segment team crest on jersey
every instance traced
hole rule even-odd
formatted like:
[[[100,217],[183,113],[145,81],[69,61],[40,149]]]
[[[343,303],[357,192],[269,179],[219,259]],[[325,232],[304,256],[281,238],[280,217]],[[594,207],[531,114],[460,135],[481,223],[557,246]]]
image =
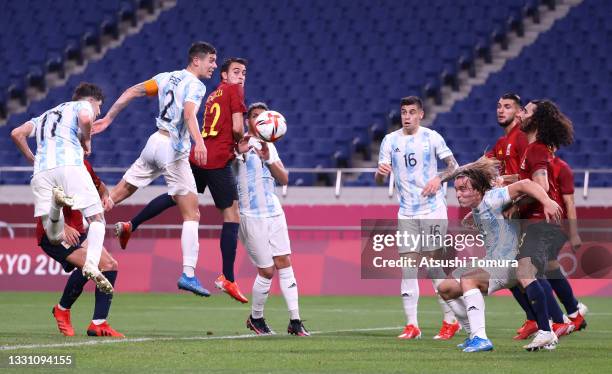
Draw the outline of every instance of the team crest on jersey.
[[[399,153],[397,152],[401,152],[399,148],[395,148],[394,151],[394,152]]]

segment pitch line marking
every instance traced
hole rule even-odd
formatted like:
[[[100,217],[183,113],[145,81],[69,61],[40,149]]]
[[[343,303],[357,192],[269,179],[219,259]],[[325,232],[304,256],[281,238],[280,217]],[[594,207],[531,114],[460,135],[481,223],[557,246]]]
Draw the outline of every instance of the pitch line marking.
[[[55,348],[72,347],[88,346],[104,344],[129,343],[154,342],[167,341],[184,341],[207,340],[245,339],[254,338],[259,338],[266,337],[253,334],[245,334],[241,335],[209,336],[175,337],[147,337],[135,338],[115,339],[95,340],[63,343],[41,344],[4,346],[0,346],[0,351],[7,351],[23,349]],[[401,329],[403,326],[396,326],[394,327],[364,328],[358,329],[348,329],[324,331],[314,331],[310,334],[330,334],[348,332],[357,332],[380,331]],[[276,335],[282,337],[286,335]]]

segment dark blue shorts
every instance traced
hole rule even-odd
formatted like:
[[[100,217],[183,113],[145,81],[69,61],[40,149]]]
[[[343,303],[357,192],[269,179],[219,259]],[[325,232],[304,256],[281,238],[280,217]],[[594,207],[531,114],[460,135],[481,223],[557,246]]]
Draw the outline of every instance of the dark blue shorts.
[[[57,245],[50,243],[46,235],[43,238],[40,244],[40,246],[47,255],[55,260],[62,265],[65,272],[71,272],[76,267],[65,259],[76,250],[82,247],[82,243],[86,240],[87,236],[86,234],[82,234],[79,238],[79,244],[75,246],[71,246],[67,248],[63,245],[61,243]]]
[[[198,193],[204,193],[204,192],[208,186],[216,207],[219,209],[225,209],[231,207],[234,201],[238,199],[238,195],[236,181],[231,165],[231,160],[225,167],[214,169],[203,169],[191,163],[192,170],[196,183]]]

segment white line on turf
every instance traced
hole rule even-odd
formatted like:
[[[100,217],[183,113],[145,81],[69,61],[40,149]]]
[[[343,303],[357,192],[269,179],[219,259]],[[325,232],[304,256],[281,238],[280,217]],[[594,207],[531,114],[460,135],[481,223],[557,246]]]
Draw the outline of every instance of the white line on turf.
[[[246,334],[242,335],[210,336],[175,337],[149,337],[135,338],[113,339],[95,340],[63,343],[41,344],[22,345],[4,346],[0,346],[0,351],[4,351],[24,349],[36,349],[74,347],[95,345],[104,344],[127,343],[153,342],[170,341],[183,341],[206,340],[244,339],[260,337],[266,337],[252,334]],[[388,327],[368,328],[321,331],[312,331],[311,334],[329,334],[349,332],[357,332],[380,331],[401,329],[401,326]],[[276,335],[281,337],[286,335]]]

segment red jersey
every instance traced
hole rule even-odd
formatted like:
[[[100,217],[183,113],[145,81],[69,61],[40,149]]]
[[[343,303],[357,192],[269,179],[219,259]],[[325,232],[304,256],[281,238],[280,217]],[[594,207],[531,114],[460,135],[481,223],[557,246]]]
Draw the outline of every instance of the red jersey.
[[[508,175],[519,174],[519,168],[522,157],[528,145],[526,134],[520,130],[520,126],[515,125],[508,134],[505,134],[498,139],[492,150],[487,153],[487,157],[491,158],[495,158],[500,161],[500,175]]]
[[[245,113],[247,110],[244,100],[244,94],[243,87],[238,84],[231,84],[222,82],[207,98],[204,111],[204,122],[202,134],[207,151],[207,161],[206,165],[197,165],[202,168],[207,169],[215,169],[225,167],[228,162],[234,159],[234,149],[235,141],[233,135],[233,128],[232,115],[235,113]],[[190,161],[196,165],[192,148],[190,155]]]
[[[548,196],[557,203],[560,199],[559,189],[556,178],[554,176],[553,164],[554,154],[552,149],[540,142],[536,141],[528,145],[522,158],[519,171],[519,179],[531,179],[534,172],[540,169],[545,169],[547,173],[549,187]],[[542,203],[536,202],[521,208],[520,215],[520,219],[544,219]]]
[[[64,221],[66,225],[70,226],[78,231],[79,233],[84,234],[85,230],[83,224],[83,218],[82,213],[78,210],[73,210],[67,207],[64,207],[63,210]],[[84,160],[84,164],[93,180],[94,184],[97,189],[101,186],[101,180],[95,173],[90,163],[86,160]],[[37,221],[36,232],[36,236],[38,240],[39,245],[46,234],[44,228],[42,224],[42,218],[38,216]]]
[[[563,209],[563,218],[567,220],[567,211],[563,195],[574,195],[574,181],[573,172],[569,165],[563,160],[557,156],[555,156],[552,163],[553,175],[557,183],[559,190],[559,195],[558,193],[559,200],[555,200]]]

